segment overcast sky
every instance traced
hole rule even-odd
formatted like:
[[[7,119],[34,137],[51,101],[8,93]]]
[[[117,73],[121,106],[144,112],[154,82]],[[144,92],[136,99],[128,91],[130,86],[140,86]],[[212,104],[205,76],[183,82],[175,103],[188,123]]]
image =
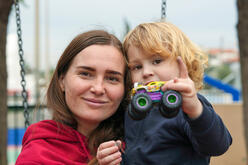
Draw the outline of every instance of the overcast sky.
[[[48,2],[50,11],[49,22],[50,54],[49,61],[53,67],[55,66],[59,57],[65,48],[75,35],[81,32],[92,29],[104,29],[117,35],[118,38],[122,39],[124,28],[124,20],[126,19],[130,24],[132,28],[141,23],[159,20],[161,16],[161,0],[49,0],[40,0],[40,44],[41,66],[43,69],[46,65],[44,58],[45,40],[45,18],[46,2]],[[210,0],[206,1],[200,0],[167,0],[167,8],[166,12],[168,21],[176,25],[197,44],[205,48],[232,48],[237,49],[236,27],[237,21],[237,16],[236,1],[232,0]],[[35,15],[34,0],[25,0],[25,5],[21,5],[21,14],[23,43],[26,62],[33,67],[34,61],[34,23]],[[16,34],[15,16],[13,10],[10,18],[10,22],[8,28],[8,45],[14,50],[16,42],[13,39]]]

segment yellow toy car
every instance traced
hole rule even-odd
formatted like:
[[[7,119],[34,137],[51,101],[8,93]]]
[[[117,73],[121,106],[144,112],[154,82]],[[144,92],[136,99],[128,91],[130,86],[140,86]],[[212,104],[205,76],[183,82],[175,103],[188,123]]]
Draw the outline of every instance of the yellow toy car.
[[[170,118],[175,117],[178,113],[182,103],[182,98],[180,93],[174,90],[168,90],[164,92],[160,88],[167,82],[165,81],[153,81],[146,84],[138,83],[134,83],[134,87],[131,92],[131,102],[129,106],[128,111],[130,117],[135,120],[140,120],[144,118],[153,105],[153,103],[157,103],[156,102],[160,103],[159,106],[160,113],[165,117]]]

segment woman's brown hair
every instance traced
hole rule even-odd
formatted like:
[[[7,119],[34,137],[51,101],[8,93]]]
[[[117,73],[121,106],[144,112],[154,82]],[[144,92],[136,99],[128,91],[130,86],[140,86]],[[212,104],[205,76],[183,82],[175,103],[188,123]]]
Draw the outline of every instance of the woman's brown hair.
[[[47,91],[47,107],[53,111],[53,120],[60,123],[70,126],[75,129],[77,128],[77,123],[66,103],[64,93],[61,89],[59,84],[59,80],[61,76],[65,75],[73,60],[76,55],[81,51],[87,47],[93,45],[111,45],[118,49],[124,56],[124,52],[121,41],[113,35],[103,30],[93,30],[80,34],[73,39],[64,51],[58,62]],[[95,162],[96,149],[101,143],[106,141],[111,140],[123,139],[124,133],[123,127],[124,119],[124,114],[128,100],[127,99],[127,94],[130,89],[131,85],[130,77],[127,68],[128,70],[127,64],[125,67],[124,83],[125,81],[125,91],[124,98],[120,104],[115,114],[109,118],[100,123],[98,127],[93,131],[89,137],[88,146],[93,157],[93,160],[90,162]]]

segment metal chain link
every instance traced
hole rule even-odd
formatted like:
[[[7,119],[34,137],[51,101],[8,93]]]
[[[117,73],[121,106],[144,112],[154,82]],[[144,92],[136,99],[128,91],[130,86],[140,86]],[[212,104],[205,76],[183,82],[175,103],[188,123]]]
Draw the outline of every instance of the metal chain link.
[[[23,57],[24,53],[22,46],[23,43],[22,38],[21,22],[20,15],[19,0],[14,0],[15,9],[16,19],[17,30],[18,40],[18,45],[19,49],[18,51],[20,59],[19,62],[21,68],[20,75],[21,73],[21,78],[22,94],[21,92],[23,99],[24,114],[25,122],[25,126],[26,128],[30,125],[29,120],[29,114],[27,98],[28,96],[26,89],[25,72],[24,65],[24,61]]]
[[[161,11],[161,20],[165,20],[166,16],[166,0],[162,0]]]

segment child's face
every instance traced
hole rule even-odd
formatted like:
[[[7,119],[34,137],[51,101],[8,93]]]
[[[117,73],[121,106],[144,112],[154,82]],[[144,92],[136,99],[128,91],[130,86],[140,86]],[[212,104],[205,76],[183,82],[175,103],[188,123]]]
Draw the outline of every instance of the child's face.
[[[176,59],[175,59],[168,57],[164,57],[157,54],[148,54],[148,53],[143,51],[143,50],[133,46],[130,46],[127,53],[131,75],[133,83],[138,82],[147,83],[151,81],[167,81],[179,76],[179,68]]]

